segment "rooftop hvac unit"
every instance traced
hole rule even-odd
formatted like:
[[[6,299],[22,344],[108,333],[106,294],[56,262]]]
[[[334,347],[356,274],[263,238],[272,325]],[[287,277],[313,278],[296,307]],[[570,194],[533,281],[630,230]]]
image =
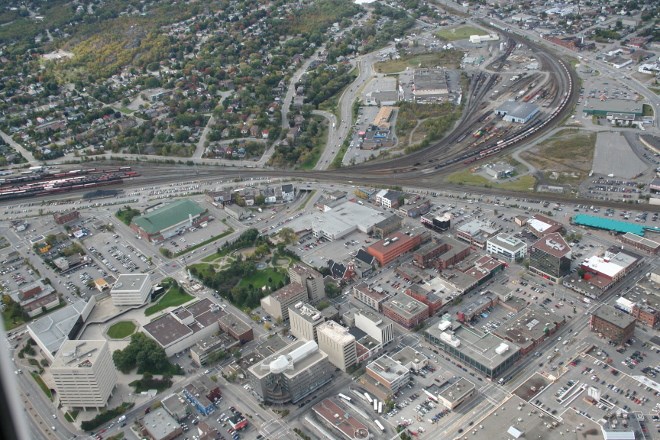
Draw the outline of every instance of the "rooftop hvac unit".
[[[501,355],[507,351],[508,351],[509,347],[509,345],[504,343],[501,343],[495,350],[495,352],[500,355]]]
[[[294,308],[299,309],[302,307],[303,303],[302,301],[297,303],[294,306]]]

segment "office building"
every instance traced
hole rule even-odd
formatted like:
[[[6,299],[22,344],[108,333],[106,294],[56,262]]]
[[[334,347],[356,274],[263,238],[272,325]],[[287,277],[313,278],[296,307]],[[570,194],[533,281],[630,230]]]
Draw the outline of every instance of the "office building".
[[[367,251],[370,255],[374,256],[381,266],[382,268],[402,255],[417,248],[422,242],[422,234],[407,235],[400,232],[396,232],[385,239],[377,242],[368,247]]]
[[[351,300],[354,302],[358,302],[364,304],[377,311],[381,311],[382,303],[387,299],[387,295],[382,292],[382,288],[380,292],[371,288],[366,284],[363,283],[353,286]]]
[[[120,274],[110,291],[110,295],[113,303],[116,307],[133,306],[138,306],[143,304],[147,301],[152,290],[150,275],[148,273],[144,274]]]
[[[462,225],[456,230],[456,237],[462,239],[470,244],[481,248],[485,248],[487,240],[495,235],[499,232],[500,228],[491,223],[486,222],[478,219],[472,221]]]
[[[394,336],[393,327],[393,323],[388,320],[383,319],[380,315],[368,310],[357,310],[354,315],[354,323],[356,327],[364,332],[373,339],[377,341],[383,347],[393,341]]]
[[[470,252],[470,246],[457,240],[447,236],[441,236],[436,238],[431,242],[424,245],[414,252],[413,257],[413,263],[419,267],[424,269],[429,268],[445,269],[458,263],[467,257]]]
[[[333,321],[328,321],[317,326],[318,345],[319,349],[328,355],[328,360],[336,367],[345,372],[351,366],[357,362],[356,341],[355,337],[349,333],[348,329]]]
[[[570,273],[572,252],[570,247],[559,233],[554,232],[541,238],[530,247],[529,258],[529,268],[530,272],[537,274],[554,282],[557,283],[566,275]]]
[[[218,332],[196,342],[190,349],[190,356],[197,367],[205,366],[211,359],[211,363],[217,362],[220,358],[220,353],[227,353],[233,348],[239,346],[239,341],[222,332]]]
[[[522,240],[517,238],[511,234],[506,233],[502,233],[490,238],[487,241],[486,249],[488,253],[505,259],[511,261],[519,260],[524,258],[527,252],[527,244]]]
[[[388,355],[384,355],[366,365],[366,374],[377,381],[381,385],[390,393],[393,394],[407,384],[410,378],[410,370],[399,363]]]
[[[261,306],[263,310],[275,319],[284,322],[289,321],[289,308],[294,305],[300,302],[304,302],[308,300],[308,296],[306,288],[301,284],[293,282],[261,299]]]
[[[383,303],[382,310],[383,314],[397,323],[409,329],[410,329],[424,322],[429,316],[429,307],[425,304],[411,297],[404,294],[400,294]]]
[[[299,339],[318,342],[317,333],[317,329],[325,320],[322,313],[308,303],[300,302],[289,308],[289,315],[290,333],[294,336]]]
[[[117,383],[118,377],[109,349],[108,341],[93,341],[69,340],[64,343],[54,359],[50,369],[60,403],[67,408],[100,409],[105,407],[110,396]]]
[[[317,343],[313,341],[306,341],[298,340],[248,368],[248,379],[254,391],[259,397],[261,401],[275,404],[296,403],[313,393],[322,386],[332,380],[335,367],[329,362],[327,354],[319,350]]]
[[[172,440],[183,434],[182,426],[168,413],[163,408],[159,408],[144,415],[142,422],[143,430],[143,435],[148,438],[154,440]]]
[[[251,325],[241,319],[236,315],[230,312],[225,312],[225,314],[220,317],[218,321],[220,330],[226,333],[236,340],[242,345],[254,339],[253,330]]]
[[[592,313],[589,322],[590,330],[597,333],[608,340],[617,344],[623,344],[634,336],[635,325],[636,321],[634,317],[607,305],[602,305]]]
[[[325,289],[323,277],[318,271],[302,263],[295,263],[287,269],[291,283],[297,283],[305,287],[309,300],[312,304],[316,304],[320,301],[325,298]]]
[[[391,355],[392,359],[399,363],[399,364],[412,371],[420,371],[429,364],[428,357],[423,353],[412,348],[408,346],[404,346],[402,349]]]
[[[437,401],[451,411],[467,400],[476,394],[476,389],[475,384],[464,378],[459,378],[458,380],[440,391],[437,395]]]

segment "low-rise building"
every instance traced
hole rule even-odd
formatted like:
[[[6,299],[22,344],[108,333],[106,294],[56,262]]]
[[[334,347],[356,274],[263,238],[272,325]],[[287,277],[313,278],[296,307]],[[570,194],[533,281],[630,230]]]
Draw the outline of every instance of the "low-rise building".
[[[424,353],[415,350],[409,346],[405,346],[400,350],[392,355],[392,359],[394,360],[404,367],[412,371],[420,371],[428,365],[428,357]]]
[[[382,307],[382,311],[385,316],[391,319],[395,322],[409,329],[417,326],[424,322],[429,316],[429,307],[425,304],[409,296],[400,294],[383,303]]]
[[[503,116],[503,120],[510,122],[522,123],[522,124],[526,123],[539,113],[539,108],[534,104],[526,102],[509,100],[511,101],[506,101],[498,107],[495,111],[498,116]]]
[[[618,237],[620,241],[631,246],[635,248],[651,254],[656,255],[660,252],[660,242],[656,241],[628,232]]]
[[[138,306],[143,304],[149,299],[152,289],[150,274],[120,274],[111,289],[110,294],[113,304],[118,307],[131,306]]]
[[[234,314],[226,311],[224,315],[220,316],[218,321],[220,330],[226,333],[238,341],[241,345],[253,340],[254,338],[252,326],[248,323],[244,321]]]
[[[459,378],[458,380],[441,390],[437,395],[437,401],[450,410],[453,410],[461,404],[469,399],[476,394],[476,389],[475,384],[464,378]]]
[[[12,299],[26,312],[29,317],[33,317],[42,313],[46,310],[52,309],[60,304],[60,299],[56,291],[50,284],[46,284],[40,280],[36,281],[20,287],[19,289],[11,294]]]
[[[440,216],[434,216],[430,214],[423,215],[420,219],[422,225],[437,232],[444,232],[450,229],[451,223],[451,216],[448,212]]]
[[[224,333],[220,332],[197,341],[190,349],[190,356],[197,367],[205,366],[209,359],[218,361],[220,352],[227,353],[233,348],[239,346],[239,341],[231,337]]]
[[[622,279],[635,268],[641,259],[639,256],[629,251],[625,251],[619,248],[609,248],[602,256],[592,256],[588,258],[581,263],[580,267],[584,274],[583,279],[603,290],[607,289]]]
[[[554,233],[562,232],[564,228],[562,224],[547,217],[540,214],[535,214],[530,218],[526,220],[526,225],[530,233],[531,233],[538,238],[540,238],[546,235]]]
[[[217,384],[211,381],[206,375],[201,375],[194,382],[187,385],[183,388],[182,393],[186,400],[202,415],[207,416],[214,412],[216,409],[217,402],[221,399],[221,392]]]
[[[209,220],[208,210],[199,206],[196,202],[186,199],[182,199],[163,205],[157,207],[139,216],[133,218],[130,226],[132,230],[142,238],[150,242],[161,242],[183,232],[192,227],[196,227]]]
[[[487,240],[499,232],[500,228],[496,226],[492,223],[483,221],[478,219],[472,221],[462,225],[456,230],[456,237],[461,239],[473,245],[481,248],[485,248]]]
[[[487,252],[491,254],[505,259],[511,261],[522,259],[524,258],[527,252],[527,246],[524,241],[508,233],[501,233],[496,236],[488,239],[486,247]]]
[[[169,414],[164,409],[159,408],[144,415],[142,422],[143,430],[144,435],[153,440],[171,440],[181,435],[183,431],[180,424]]]
[[[623,344],[634,336],[635,325],[636,319],[632,316],[615,309],[616,308],[606,305],[602,305],[591,314],[589,324],[590,330],[617,344]]]
[[[265,312],[277,320],[278,319],[284,322],[288,321],[289,317],[289,307],[294,305],[299,302],[303,302],[308,300],[308,296],[306,288],[302,284],[292,282],[269,295],[261,299],[261,306]]]
[[[413,262],[418,266],[425,269],[430,268],[445,269],[458,263],[468,256],[470,252],[470,246],[448,236],[441,236],[435,238],[430,242],[422,246],[413,253]]]
[[[331,429],[333,433],[337,433],[341,434],[342,438],[349,440],[359,440],[369,438],[369,428],[349,413],[352,409],[341,406],[342,403],[333,399],[325,399],[311,407],[314,412],[325,425]]]
[[[375,224],[373,228],[373,236],[379,239],[382,239],[397,231],[401,228],[402,222],[402,218],[395,214],[393,214],[388,217]]]
[[[434,290],[430,290],[425,287],[416,283],[409,286],[405,289],[405,294],[426,305],[429,309],[429,316],[435,315],[443,305],[443,301],[441,297],[435,294]]]
[[[167,412],[171,416],[178,422],[180,422],[190,415],[189,407],[184,398],[177,394],[172,394],[167,397],[161,401],[161,405]]]
[[[366,375],[376,380],[381,385],[387,389],[392,395],[407,384],[410,378],[410,370],[399,363],[388,355],[384,355],[366,365]]]
[[[370,255],[374,256],[381,266],[385,266],[402,255],[418,247],[422,242],[423,237],[422,234],[407,235],[400,232],[396,232],[385,239],[377,242],[368,247],[367,251]]]
[[[54,221],[59,225],[62,225],[79,219],[80,215],[79,211],[75,210],[71,210],[66,212],[60,213],[54,213],[53,216]]]
[[[381,311],[383,302],[387,299],[387,295],[381,292],[376,291],[366,284],[362,283],[357,285],[353,286],[351,300],[364,304],[379,312]]]

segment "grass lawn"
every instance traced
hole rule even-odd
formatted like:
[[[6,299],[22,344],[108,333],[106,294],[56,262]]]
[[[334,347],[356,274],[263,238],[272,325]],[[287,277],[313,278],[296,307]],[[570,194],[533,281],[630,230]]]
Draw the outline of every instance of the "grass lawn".
[[[199,272],[201,277],[206,278],[212,276],[215,272],[214,268],[212,264],[202,263],[198,263],[190,265],[191,268],[195,268]]]
[[[487,186],[491,187],[517,191],[528,191],[535,186],[536,180],[532,175],[526,175],[519,177],[515,180],[507,181],[500,183],[495,183],[488,179],[480,175],[471,173],[469,170],[454,172],[448,176],[446,180],[448,183],[461,184],[472,186]]]
[[[303,170],[313,170],[317,163],[321,155],[324,148],[326,147],[328,135],[328,130],[327,121],[324,117],[316,115],[312,115],[312,118],[316,119],[320,124],[321,129],[318,134],[314,138],[314,145],[310,152],[305,156],[300,165],[299,168]]]
[[[459,64],[463,56],[462,52],[455,50],[445,50],[447,51],[437,52],[406,55],[394,60],[384,61],[376,63],[374,67],[378,73],[390,74],[405,71],[407,67],[414,68],[420,67],[424,68],[440,66],[456,68]]]
[[[53,397],[51,392],[39,374],[32,372],[31,374],[34,379],[42,390],[47,396],[51,401]]]
[[[471,26],[461,26],[457,27],[440,30],[435,34],[437,37],[447,41],[454,41],[458,40],[467,39],[472,35],[488,35],[488,32],[482,29]]]
[[[7,331],[11,330],[25,323],[25,321],[21,318],[11,318],[9,314],[8,310],[3,310],[2,313],[3,321],[6,332]]]
[[[114,324],[108,329],[107,334],[109,338],[116,339],[122,339],[127,337],[133,333],[136,329],[136,325],[131,321],[121,321]]]
[[[73,411],[69,411],[64,414],[66,420],[70,422],[71,423],[73,423],[77,417],[77,416],[79,412],[78,410],[71,410]]]
[[[651,105],[647,104],[643,104],[643,116],[653,116],[654,112],[653,113],[653,108]]]
[[[279,283],[285,279],[285,275],[281,272],[273,268],[265,268],[267,269],[255,271],[252,276],[244,278],[238,283],[238,287],[247,287],[250,283],[256,289],[260,289],[264,286],[268,285],[275,286],[279,285]],[[267,282],[270,277],[272,279],[272,283]]]
[[[148,316],[152,315],[167,308],[181,305],[186,303],[195,298],[194,297],[185,292],[181,287],[173,286],[163,295],[157,303],[149,307],[145,311],[145,315]]]

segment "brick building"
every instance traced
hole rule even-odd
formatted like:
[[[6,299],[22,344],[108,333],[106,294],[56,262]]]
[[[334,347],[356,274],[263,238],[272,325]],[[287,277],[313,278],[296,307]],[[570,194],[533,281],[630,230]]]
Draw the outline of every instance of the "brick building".
[[[589,322],[590,330],[599,334],[611,341],[618,344],[622,344],[634,336],[636,318],[607,305],[603,305],[592,313]]]
[[[450,266],[454,265],[461,261],[469,255],[470,251],[470,246],[449,237],[442,236],[423,246],[413,253],[413,262],[418,266],[424,269],[434,267],[440,269],[445,269]]]
[[[426,289],[418,284],[412,284],[405,290],[405,294],[426,305],[429,307],[429,316],[433,316],[443,305],[442,298],[437,295],[433,292]]]
[[[371,255],[374,256],[381,266],[385,266],[400,256],[418,247],[422,242],[422,234],[408,235],[400,232],[396,232],[385,239],[377,242],[367,248],[367,252]]]
[[[63,213],[54,213],[53,216],[54,220],[58,225],[62,225],[78,219],[80,215],[78,210],[74,210]]]
[[[391,319],[395,322],[409,329],[414,327],[420,324],[429,317],[429,307],[425,304],[407,295],[398,295],[383,303],[382,308],[382,314]]]

